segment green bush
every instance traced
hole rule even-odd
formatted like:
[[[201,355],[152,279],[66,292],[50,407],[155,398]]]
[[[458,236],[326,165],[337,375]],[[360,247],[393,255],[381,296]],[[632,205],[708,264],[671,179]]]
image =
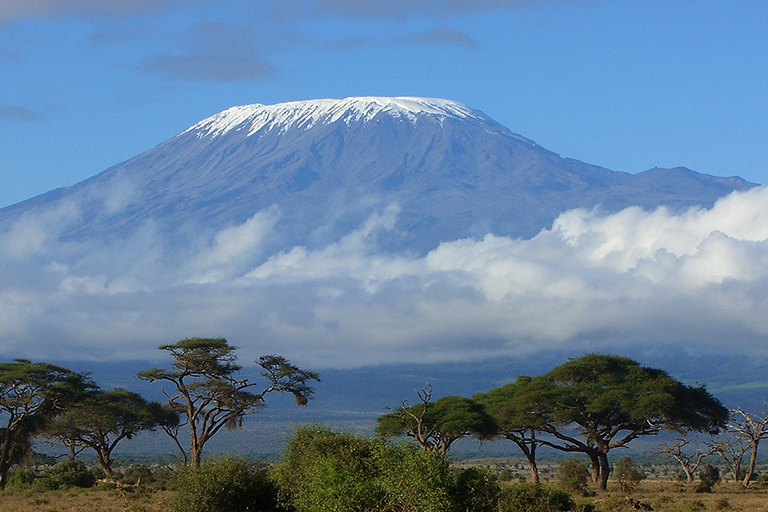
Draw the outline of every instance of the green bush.
[[[123,480],[126,484],[135,485],[138,481],[142,484],[148,484],[154,481],[154,474],[146,464],[140,464],[135,466],[130,466],[125,472]]]
[[[694,489],[695,492],[700,493],[709,493],[713,491],[713,486],[720,481],[720,474],[718,469],[711,465],[707,464],[699,471],[699,481]]]
[[[432,451],[424,452],[412,444],[402,444],[394,447],[381,443],[377,455],[377,464],[381,471],[378,484],[383,493],[387,510],[407,510],[423,512],[446,512],[454,509],[454,494],[459,499],[452,472],[446,458],[440,454]]]
[[[587,487],[591,477],[590,472],[581,460],[577,457],[571,457],[561,464],[558,476],[558,485],[567,491],[580,493],[584,496],[587,492]]]
[[[471,512],[497,512],[499,496],[501,491],[496,479],[486,468],[474,467],[456,471],[454,475],[452,498],[457,510]]]
[[[39,480],[43,487],[49,489],[64,489],[73,487],[86,488],[92,487],[96,483],[96,479],[94,475],[81,460],[71,460],[67,459],[58,463],[49,470],[47,476]]]
[[[252,470],[244,460],[231,457],[216,460],[205,460],[199,468],[183,467],[175,474],[174,483],[176,493],[171,504],[170,512],[267,512],[276,510],[276,491],[264,469]]]
[[[629,456],[623,456],[614,466],[614,476],[620,486],[621,491],[630,495],[636,489],[640,482],[646,478],[646,474],[635,467],[634,462]]]
[[[567,492],[543,485],[521,483],[512,485],[502,490],[499,501],[499,512],[551,512],[570,511],[575,508],[575,503]]]
[[[32,471],[25,469],[20,468],[16,468],[11,470],[8,477],[7,486],[10,487],[25,487],[31,485],[35,480],[35,475]]]
[[[283,460],[275,470],[273,474],[278,485],[281,502],[292,505],[297,511],[329,511],[382,510],[384,501],[384,492],[380,485],[380,469],[377,463],[377,455],[383,443],[347,434],[333,432],[325,427],[317,426],[307,426],[297,430],[286,448]]]
[[[280,491],[281,503],[297,512],[361,512],[384,511],[443,512],[490,512],[496,510],[499,489],[495,479],[485,469],[452,470],[447,459],[439,453],[421,450],[413,444],[389,445],[379,440],[364,438],[345,433],[338,433],[321,426],[309,426],[297,430],[287,447],[282,461],[273,473]]]

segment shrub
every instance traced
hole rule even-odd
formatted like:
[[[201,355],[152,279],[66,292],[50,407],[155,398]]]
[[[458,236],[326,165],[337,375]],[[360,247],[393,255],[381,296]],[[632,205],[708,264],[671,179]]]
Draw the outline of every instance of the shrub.
[[[727,497],[723,496],[716,500],[716,501],[714,505],[714,509],[717,510],[725,510],[730,509],[731,505]]]
[[[552,512],[569,511],[574,509],[575,504],[567,492],[549,487],[544,485],[538,485],[521,483],[512,485],[502,490],[499,500],[499,512]]]
[[[26,469],[16,468],[9,473],[7,484],[10,487],[23,487],[31,485],[35,479],[35,474],[31,471]]]
[[[174,479],[174,485],[177,491],[171,503],[171,512],[217,512],[221,511],[234,512],[266,512],[276,510],[276,492],[265,470],[252,470],[244,460],[231,457],[215,460],[204,460],[199,468],[183,467],[177,472]]]
[[[439,453],[421,450],[415,445],[408,443],[392,446],[380,441],[332,431],[324,427],[308,426],[297,430],[287,447],[282,461],[272,473],[278,485],[282,504],[298,512],[364,512],[386,510],[429,512],[491,512],[496,510],[499,488],[495,480],[486,469],[452,470],[446,458]]]
[[[498,508],[498,503],[500,492],[500,488],[495,477],[486,468],[475,467],[455,471],[453,486],[451,493],[455,508],[460,511],[477,512],[496,512]]]
[[[154,474],[146,464],[140,464],[135,466],[130,466],[125,472],[123,479],[124,482],[131,485],[141,482],[143,484],[147,484],[154,481]]]
[[[620,486],[622,492],[627,493],[632,493],[646,476],[643,472],[635,468],[633,460],[628,456],[624,456],[614,465],[614,474]]]
[[[384,493],[380,486],[380,469],[377,463],[377,454],[383,443],[343,433],[336,433],[323,426],[307,426],[297,430],[287,446],[282,461],[274,471],[274,477],[278,485],[281,503],[289,504],[299,511],[380,510],[384,501]]]
[[[713,491],[713,486],[720,481],[720,477],[719,470],[715,467],[707,463],[699,472],[699,482],[694,489],[695,492],[700,493],[708,493]]]
[[[571,457],[561,464],[558,476],[558,483],[564,490],[583,494],[587,494],[587,485],[591,478],[590,473],[586,466],[580,461],[578,457]]]
[[[96,483],[96,479],[94,475],[81,460],[71,460],[67,459],[58,463],[49,470],[48,475],[40,480],[43,487],[50,489],[70,488],[75,487],[86,488],[91,487]]]

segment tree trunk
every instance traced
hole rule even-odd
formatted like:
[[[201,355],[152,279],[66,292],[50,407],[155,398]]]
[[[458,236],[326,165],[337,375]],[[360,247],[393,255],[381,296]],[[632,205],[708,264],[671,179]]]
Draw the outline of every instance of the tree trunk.
[[[753,443],[750,457],[749,464],[746,470],[745,475],[743,482],[743,486],[746,488],[749,484],[753,475],[755,466],[758,447],[759,439],[755,439]]]
[[[598,455],[599,459],[599,474],[598,479],[596,483],[596,489],[599,491],[605,491],[607,488],[607,483],[610,472],[610,466],[608,462],[607,454],[603,453]]]
[[[95,450],[96,452],[97,461],[98,461],[104,471],[107,478],[111,478],[113,471],[111,465],[112,461],[110,456],[110,452],[105,450]]]
[[[531,473],[532,481],[533,485],[539,485],[540,481],[538,469],[535,458],[535,452],[530,452],[525,456],[527,457]]]
[[[0,489],[4,489],[7,483],[7,475],[10,469],[11,464],[10,463],[12,439],[13,436],[9,427],[5,433],[5,437],[0,448]]]
[[[600,470],[600,462],[596,454],[591,453],[587,453],[591,463],[592,468],[592,478],[593,482],[597,488],[599,488]]]

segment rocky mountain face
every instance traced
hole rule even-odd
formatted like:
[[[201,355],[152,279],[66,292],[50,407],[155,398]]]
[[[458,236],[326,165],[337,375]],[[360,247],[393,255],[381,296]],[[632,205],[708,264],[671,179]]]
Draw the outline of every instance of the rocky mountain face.
[[[413,98],[350,98],[342,100],[321,100],[235,107],[202,121],[152,149],[76,185],[51,192],[0,210],[0,224],[30,213],[60,212],[73,202],[78,205],[78,220],[67,224],[63,239],[121,237],[150,222],[170,240],[182,243],[189,235],[210,232],[246,221],[258,212],[271,208],[277,220],[267,253],[297,246],[320,247],[362,224],[371,214],[395,204],[399,211],[394,229],[378,242],[384,250],[424,253],[444,241],[490,234],[528,238],[549,227],[560,212],[578,207],[599,207],[610,213],[635,204],[649,210],[663,205],[675,209],[697,205],[707,207],[731,191],[748,189],[754,185],[736,177],[724,178],[700,174],[684,168],[652,169],[633,176],[562,157],[505,128],[480,112],[451,101]]]

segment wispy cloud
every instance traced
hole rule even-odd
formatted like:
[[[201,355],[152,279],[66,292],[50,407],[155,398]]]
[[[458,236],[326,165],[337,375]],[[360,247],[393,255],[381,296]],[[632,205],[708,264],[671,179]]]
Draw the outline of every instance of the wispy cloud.
[[[20,18],[73,16],[93,18],[131,15],[149,12],[153,12],[167,8],[199,3],[206,0],[3,0],[0,4],[0,23]]]
[[[429,15],[441,15],[461,13],[486,11],[492,9],[503,9],[518,8],[535,3],[539,3],[548,0],[287,0],[274,2],[273,7],[275,15],[284,19],[323,16],[340,16],[354,18],[392,18],[403,17],[416,14]]]
[[[0,120],[3,119],[25,121],[38,121],[44,119],[43,115],[33,110],[23,107],[0,103]]]
[[[650,213],[634,207],[610,216],[580,209],[563,213],[550,228],[529,241],[495,236],[446,242],[422,257],[379,252],[376,238],[393,230],[399,210],[395,204],[374,214],[358,228],[315,249],[300,246],[264,254],[265,242],[279,229],[277,209],[260,212],[247,221],[192,240],[182,246],[171,245],[161,229],[150,220],[139,229],[109,241],[91,239],[63,242],[58,234],[80,222],[80,210],[72,206],[25,216],[3,233],[0,262],[6,270],[0,280],[0,311],[14,319],[0,317],[0,353],[4,356],[112,359],[152,357],[159,343],[196,335],[227,336],[251,358],[275,350],[318,367],[370,364],[427,358],[431,361],[469,360],[506,354],[531,353],[547,349],[608,350],[674,346],[739,353],[761,351],[768,337],[768,189],[761,188],[723,198],[710,210],[695,209],[675,214],[663,209]],[[113,199],[125,194],[123,186],[104,191],[102,215],[130,203]]]
[[[402,41],[407,44],[411,44],[423,46],[459,46],[473,49],[480,46],[478,41],[465,33],[455,28],[446,26],[441,26],[426,32],[409,34],[403,37]]]
[[[138,67],[141,71],[160,74],[169,78],[196,81],[219,82],[232,82],[270,77],[275,75],[277,70],[264,59],[255,29],[248,27],[236,26],[214,23],[197,24],[185,37],[182,52],[178,54],[167,54],[148,57],[139,63]]]

